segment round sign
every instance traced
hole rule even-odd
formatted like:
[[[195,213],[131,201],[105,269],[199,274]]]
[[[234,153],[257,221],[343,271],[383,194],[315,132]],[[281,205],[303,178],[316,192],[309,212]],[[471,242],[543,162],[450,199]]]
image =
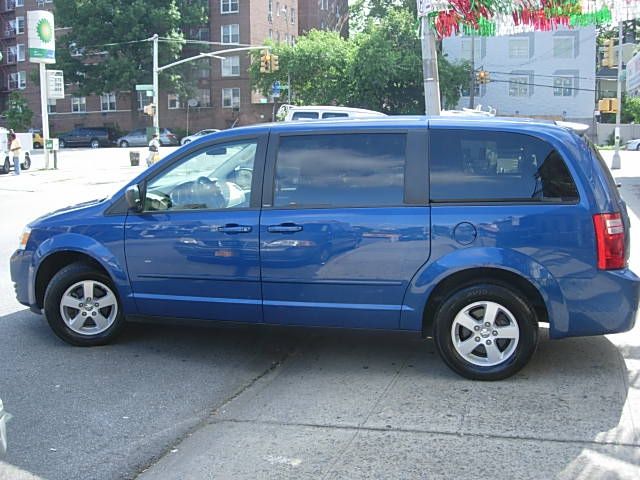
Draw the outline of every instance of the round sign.
[[[199,102],[198,101],[197,99],[189,99],[188,102],[189,107],[194,108],[192,107],[197,107]]]

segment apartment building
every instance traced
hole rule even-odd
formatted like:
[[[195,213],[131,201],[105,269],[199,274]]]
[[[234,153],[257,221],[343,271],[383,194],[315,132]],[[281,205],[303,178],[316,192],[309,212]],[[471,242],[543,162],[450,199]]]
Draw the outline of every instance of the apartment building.
[[[262,45],[267,39],[294,45],[299,35],[313,28],[334,29],[346,35],[348,31],[348,0],[211,0],[208,24],[185,28],[185,37],[204,42],[218,42],[223,45],[188,44],[183,53],[184,58],[201,52],[250,45]],[[245,52],[226,56],[225,60],[205,59],[194,65],[193,76],[187,80],[193,92],[192,98],[181,98],[174,92],[160,91],[159,102],[161,127],[193,131],[205,128],[227,128],[234,124],[243,125],[272,120],[273,98],[263,96],[252,90],[248,72],[250,57]],[[15,89],[25,96],[33,113],[33,127],[41,127],[40,92],[36,82],[38,65],[28,62],[26,30],[27,11],[38,9],[54,10],[54,0],[0,0],[0,44],[4,58],[0,64],[0,110],[4,112],[9,94]],[[102,95],[83,96],[75,95],[72,86],[67,85],[64,99],[49,102],[49,120],[51,132],[60,133],[77,126],[112,126],[124,131],[151,125],[151,118],[143,114],[142,110],[152,99],[143,92],[132,92],[135,96],[136,114],[131,113],[131,92],[106,92]],[[59,44],[58,49],[65,47]]]
[[[475,68],[489,72],[490,82],[486,84],[476,85],[474,103],[496,108],[499,115],[527,116],[540,118],[573,120],[589,124],[593,122],[596,88],[596,27],[585,27],[577,29],[527,33],[500,37],[455,37],[443,39],[443,51],[451,61],[462,60],[471,61],[471,46],[473,42]],[[469,106],[469,89],[464,89],[459,104],[460,108]]]

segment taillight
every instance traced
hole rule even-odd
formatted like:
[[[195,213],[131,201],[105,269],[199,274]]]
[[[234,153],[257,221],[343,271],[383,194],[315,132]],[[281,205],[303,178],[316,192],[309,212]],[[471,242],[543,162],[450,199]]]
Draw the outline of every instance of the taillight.
[[[624,224],[620,213],[593,214],[593,219],[596,237],[597,259],[597,267],[602,270],[620,269],[626,267]]]

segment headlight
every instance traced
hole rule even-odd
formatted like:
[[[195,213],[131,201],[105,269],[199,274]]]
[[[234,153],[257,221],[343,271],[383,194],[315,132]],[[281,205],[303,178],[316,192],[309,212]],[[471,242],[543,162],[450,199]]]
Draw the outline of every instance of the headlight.
[[[31,229],[29,227],[25,227],[20,238],[19,244],[18,247],[19,250],[23,250],[25,249],[31,233]]]

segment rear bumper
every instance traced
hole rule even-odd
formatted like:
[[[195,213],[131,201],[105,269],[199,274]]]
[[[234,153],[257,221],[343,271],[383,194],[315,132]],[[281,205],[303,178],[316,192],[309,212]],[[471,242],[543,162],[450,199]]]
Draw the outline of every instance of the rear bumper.
[[[588,279],[560,279],[558,282],[563,293],[569,315],[568,325],[561,327],[552,323],[551,336],[555,338],[609,334],[625,332],[633,328],[635,324],[640,298],[640,278],[629,269],[598,272],[594,278]]]

